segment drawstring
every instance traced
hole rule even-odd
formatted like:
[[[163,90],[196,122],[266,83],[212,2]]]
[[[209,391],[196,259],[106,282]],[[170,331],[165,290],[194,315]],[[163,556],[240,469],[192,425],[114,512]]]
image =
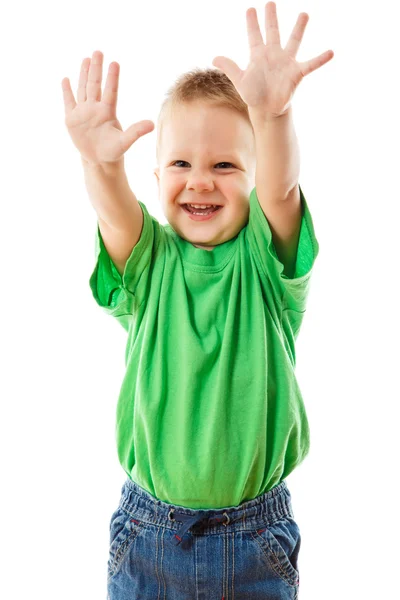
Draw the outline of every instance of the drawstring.
[[[168,514],[169,521],[181,521],[184,523],[175,535],[170,540],[173,545],[179,545],[182,541],[183,537],[190,528],[197,523],[207,519],[209,521],[213,519],[222,522],[226,517],[226,522],[222,523],[225,527],[231,520],[227,513],[223,511],[222,516],[216,517],[217,514],[221,515],[222,514],[212,510],[206,511],[201,510],[194,516],[171,509]],[[224,595],[221,600],[225,600]],[[175,515],[178,518],[174,518]]]
[[[218,517],[214,515],[221,514],[214,510],[201,510],[195,515],[190,515],[171,509],[168,514],[169,521],[182,521],[182,525],[181,527],[171,540],[172,545],[179,545],[187,531],[195,524],[204,520],[210,520],[214,519],[217,521],[223,521],[226,516],[227,522],[222,524],[226,525],[231,521],[228,515],[225,511],[222,516]],[[175,519],[172,515],[176,515]]]

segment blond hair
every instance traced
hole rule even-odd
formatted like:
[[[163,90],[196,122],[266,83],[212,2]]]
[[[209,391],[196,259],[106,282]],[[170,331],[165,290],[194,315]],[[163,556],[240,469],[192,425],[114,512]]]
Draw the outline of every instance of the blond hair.
[[[230,108],[236,111],[244,117],[249,123],[252,126],[247,105],[238,93],[234,85],[224,72],[218,69],[210,68],[202,69],[197,67],[179,76],[167,91],[166,97],[161,106],[157,122],[157,142],[156,151],[157,161],[159,161],[159,152],[161,141],[162,126],[165,119],[170,115],[174,108],[182,104],[188,104],[195,101],[201,101],[213,106],[221,106]]]

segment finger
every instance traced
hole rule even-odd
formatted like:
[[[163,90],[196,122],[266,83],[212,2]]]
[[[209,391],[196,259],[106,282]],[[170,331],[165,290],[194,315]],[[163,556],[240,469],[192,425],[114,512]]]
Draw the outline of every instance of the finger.
[[[89,68],[90,66],[90,58],[86,58],[82,61],[80,75],[78,84],[77,97],[77,101],[78,103],[86,101],[86,88]]]
[[[265,7],[265,17],[266,39],[266,45],[280,45],[280,38],[278,22],[277,18],[276,5],[274,2],[268,2]]]
[[[123,151],[125,153],[139,137],[151,132],[155,126],[153,122],[149,120],[143,120],[129,127],[126,131],[122,133],[121,140],[121,148]]]
[[[305,29],[309,19],[309,15],[306,13],[301,13],[298,17],[297,21],[294,27],[285,49],[288,53],[288,54],[294,58],[296,57],[297,53],[303,37]]]
[[[250,8],[246,11],[247,31],[250,51],[260,45],[264,45],[263,38],[259,26],[257,17],[257,13],[255,8]]]
[[[308,61],[302,62],[303,63],[298,63],[302,73],[304,77],[305,76],[319,68],[325,64],[333,58],[334,54],[332,50],[327,50],[327,51],[316,57]]]
[[[237,87],[241,78],[244,73],[235,62],[228,58],[223,56],[219,56],[214,58],[212,62],[213,65],[223,71],[227,76],[231,80],[235,87]]]
[[[104,89],[102,98],[102,102],[111,106],[112,107],[116,107],[117,101],[118,91],[119,77],[120,67],[117,62],[112,62],[109,67],[108,73]]]
[[[90,65],[88,74],[88,78],[86,88],[87,100],[94,101],[101,101],[101,86],[102,76],[103,54],[99,51],[94,51],[92,57]]]
[[[70,82],[68,78],[64,78],[62,81],[63,99],[64,100],[65,116],[66,116],[76,107],[76,103],[71,87]]]

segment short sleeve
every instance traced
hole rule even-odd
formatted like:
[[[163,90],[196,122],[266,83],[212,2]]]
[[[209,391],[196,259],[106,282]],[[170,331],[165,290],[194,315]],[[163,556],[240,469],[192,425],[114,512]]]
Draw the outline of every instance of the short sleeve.
[[[292,279],[283,273],[284,265],[279,259],[274,245],[270,225],[260,205],[255,188],[251,191],[249,202],[250,206],[249,219],[246,233],[249,247],[264,277],[267,288],[272,296],[272,300],[281,312],[283,325],[287,331],[288,336],[292,341],[297,337],[306,307],[310,286],[310,280],[313,266],[319,251],[319,245],[316,238],[312,218],[305,197],[299,185],[302,214],[302,218],[297,251],[295,271]]]
[[[157,240],[156,230],[157,222],[148,212],[145,205],[139,201],[143,214],[143,225],[140,237],[126,262],[124,272],[120,275],[108,253],[103,241],[99,227],[97,222],[95,241],[95,268],[89,280],[89,284],[94,298],[99,306],[108,314],[118,319],[124,329],[128,330],[131,317],[135,308],[141,304],[145,299],[147,287],[146,282],[149,276],[151,260]]]
[[[319,252],[319,245],[315,235],[312,218],[306,200],[299,185],[302,210],[302,218],[296,260],[295,272],[292,279],[283,273],[284,265],[279,259],[275,248],[269,223],[260,204],[254,187],[250,195],[250,206],[249,221],[247,227],[247,236],[249,245],[256,256],[266,276],[271,282],[282,303],[282,307],[300,311],[305,310],[310,278],[315,260]]]

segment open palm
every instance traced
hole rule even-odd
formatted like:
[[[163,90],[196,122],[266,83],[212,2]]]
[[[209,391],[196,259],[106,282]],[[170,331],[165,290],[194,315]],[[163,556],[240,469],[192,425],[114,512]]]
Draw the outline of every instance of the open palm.
[[[246,12],[247,28],[250,51],[250,61],[246,71],[241,70],[236,63],[227,57],[219,56],[212,61],[213,65],[224,72],[232,82],[240,95],[249,108],[256,109],[277,116],[283,114],[288,108],[296,88],[306,75],[319,68],[329,61],[334,55],[333,50],[328,50],[316,57],[304,62],[296,62],[296,56],[309,18],[306,12],[300,14],[285,48],[281,47],[275,2],[268,2],[265,7],[266,45],[264,43],[258,22],[256,8],[249,8]]]

